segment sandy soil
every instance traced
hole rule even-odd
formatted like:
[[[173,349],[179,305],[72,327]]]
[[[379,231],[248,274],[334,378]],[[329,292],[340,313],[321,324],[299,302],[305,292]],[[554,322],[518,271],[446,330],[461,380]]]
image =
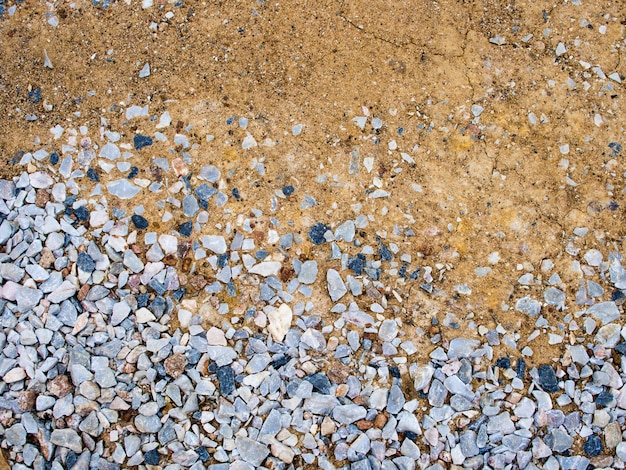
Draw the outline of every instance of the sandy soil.
[[[0,18],[0,152],[3,176],[20,174],[19,153],[59,146],[48,130],[57,124],[67,127],[87,126],[92,142],[99,142],[99,127],[105,124],[129,142],[136,132],[154,132],[154,124],[146,120],[126,121],[123,111],[130,105],[149,105],[151,116],[167,110],[174,120],[167,137],[183,129],[197,148],[191,150],[192,172],[209,163],[217,164],[242,195],[235,211],[246,215],[253,207],[264,211],[257,230],[266,230],[270,215],[292,223],[305,240],[294,255],[326,262],[329,248],[312,246],[305,237],[309,226],[318,221],[334,226],[355,215],[354,204],[363,204],[360,213],[373,216],[369,226],[359,234],[364,244],[374,245],[382,232],[413,258],[412,265],[431,266],[442,295],[432,295],[394,276],[383,276],[389,303],[408,326],[406,333],[430,349],[431,317],[443,320],[449,311],[459,318],[460,329],[440,327],[445,339],[464,333],[467,317],[490,329],[499,324],[525,339],[535,326],[512,308],[512,300],[526,294],[516,280],[527,271],[538,273],[543,259],[551,259],[556,267],[542,278],[558,271],[565,286],[577,286],[578,276],[569,270],[572,258],[564,252],[576,227],[589,227],[589,236],[573,240],[579,249],[624,250],[624,150],[618,155],[608,143],[624,144],[624,83],[598,75],[594,67],[624,80],[624,11],[619,2],[563,2],[549,8],[545,2],[325,1],[265,1],[181,2],[181,7],[162,0],[143,10],[140,2],[117,2],[106,9],[94,8],[89,0],[70,1],[18,3],[14,16]],[[144,177],[151,177],[152,158],[167,153],[171,141],[138,153],[133,161]],[[564,344],[548,346],[544,334],[532,343],[537,358],[559,357]],[[295,185],[297,197],[281,200],[277,214],[270,214],[270,197],[285,184]],[[375,132],[369,123],[362,131],[351,119],[366,115],[383,119],[383,127]],[[156,227],[167,230],[155,201],[142,200]],[[366,190],[375,189],[376,177],[390,198],[367,199]],[[245,152],[240,145],[249,131],[261,145]],[[254,159],[265,159],[267,174],[262,178],[250,167]],[[303,211],[299,205],[305,193],[314,197],[319,205]],[[230,116],[249,118],[248,130],[226,122]],[[414,229],[414,237],[393,235],[393,225]],[[454,286],[466,283],[473,289],[471,295],[455,295]],[[348,174],[355,149],[361,164],[358,174]],[[331,301],[320,294],[316,303],[323,316]],[[546,311],[551,326],[562,320],[563,312]],[[485,277],[476,277],[475,268],[488,266],[493,270]],[[149,62],[152,75],[141,79],[138,72]],[[362,165],[366,156],[375,158],[371,173]],[[303,123],[303,134],[293,137],[291,128]],[[54,68],[44,68],[44,49]],[[41,99],[36,103],[32,90],[41,89]],[[58,18],[58,28],[47,24],[50,17]],[[414,163],[403,161],[400,151],[410,155]],[[366,296],[359,301],[365,308],[372,300]],[[527,289],[539,297],[540,286]],[[210,224],[225,222],[217,214]],[[561,41],[568,49],[558,56]],[[502,350],[513,357],[520,352]]]

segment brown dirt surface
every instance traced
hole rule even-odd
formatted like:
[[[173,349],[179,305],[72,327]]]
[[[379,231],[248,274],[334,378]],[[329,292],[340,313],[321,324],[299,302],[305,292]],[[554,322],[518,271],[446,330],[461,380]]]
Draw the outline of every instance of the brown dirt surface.
[[[265,215],[255,222],[261,233],[269,228],[270,200],[276,189],[292,183],[299,197],[279,200],[276,218],[293,222],[293,230],[305,239],[294,255],[326,261],[327,249],[310,245],[305,233],[316,220],[333,226],[356,216],[355,204],[371,223],[359,236],[363,244],[375,246],[378,235],[412,255],[412,266],[432,266],[437,288],[446,295],[434,296],[392,275],[380,280],[389,288],[383,293],[407,326],[405,333],[430,346],[417,328],[429,329],[431,316],[442,320],[449,311],[491,329],[500,324],[526,338],[535,327],[512,308],[513,300],[529,293],[541,296],[541,286],[525,289],[516,282],[520,275],[531,270],[545,281],[555,271],[568,287],[578,284],[565,248],[571,242],[583,249],[624,249],[624,150],[617,156],[608,145],[613,142],[624,144],[624,84],[598,75],[593,66],[624,79],[624,11],[618,2],[585,2],[580,6],[567,2],[548,8],[542,2],[328,1],[228,1],[214,2],[157,0],[145,10],[137,0],[116,2],[106,9],[93,7],[89,0],[19,3],[14,15],[0,18],[0,154],[2,161],[0,176],[20,174],[19,156],[43,147],[61,149],[48,130],[58,124],[68,128],[88,127],[93,142],[100,142],[100,125],[120,133],[123,142],[139,132],[153,132],[154,124],[146,119],[125,120],[124,111],[129,105],[149,105],[151,117],[168,110],[174,121],[164,132],[170,141],[157,144],[133,157],[142,177],[154,178],[151,158],[168,154],[174,134],[184,129],[192,144],[192,175],[209,162],[217,165],[243,197],[234,208],[239,215],[258,207]],[[142,200],[155,228],[170,229],[181,221],[160,222],[162,213],[150,194]],[[559,357],[563,344],[547,345],[544,334],[532,344],[540,358]],[[240,144],[248,132],[262,145],[245,151]],[[305,211],[299,206],[304,193],[314,197],[318,205]],[[371,200],[366,194],[380,185],[391,197]],[[322,313],[332,305],[325,295],[316,295],[316,308]],[[248,130],[226,122],[230,116],[249,118]],[[469,296],[454,294],[454,285],[468,283],[473,291]],[[556,265],[551,273],[540,273],[540,263],[549,257]],[[464,333],[467,321],[458,330],[442,327],[445,339]],[[250,163],[264,159],[267,173],[261,178]],[[362,163],[357,174],[348,173],[354,151]],[[364,131],[354,124],[353,117],[370,115]],[[413,229],[414,237],[393,234],[394,226]],[[572,237],[575,227],[589,227],[586,239]],[[475,268],[491,266],[491,273],[478,279]],[[375,158],[371,173],[362,165],[366,156]],[[371,117],[382,118],[383,128],[372,130]],[[149,62],[151,76],[139,79],[139,72]],[[291,127],[303,123],[302,135],[292,136]],[[230,219],[212,214],[211,226]],[[358,303],[368,310],[371,299],[365,295]],[[497,251],[500,261],[490,264],[487,257]],[[564,42],[568,51],[557,56],[558,43]],[[44,49],[54,68],[44,68]],[[131,209],[137,202],[110,202]],[[38,103],[30,92],[38,88],[42,91]],[[58,28],[48,25],[50,17],[58,18]],[[80,184],[87,190],[94,185],[85,178]],[[324,293],[324,281],[318,279],[317,292]],[[415,162],[407,164],[400,152],[408,154]],[[502,46],[489,41],[502,35]],[[563,319],[557,311],[551,325]]]

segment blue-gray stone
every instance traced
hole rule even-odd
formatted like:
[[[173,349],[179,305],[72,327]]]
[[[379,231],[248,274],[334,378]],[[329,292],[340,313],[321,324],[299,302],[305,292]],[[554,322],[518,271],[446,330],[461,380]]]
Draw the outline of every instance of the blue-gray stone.
[[[213,196],[217,193],[217,190],[211,186],[207,185],[209,184],[204,183],[196,188],[194,192],[199,199],[206,202],[207,201]]]
[[[220,172],[214,165],[203,166],[200,172],[199,176],[209,182],[214,183],[218,182],[220,178]]]
[[[313,386],[315,390],[323,394],[329,394],[331,385],[330,381],[326,375],[322,373],[316,373],[306,377],[305,380],[309,381]]]
[[[309,238],[313,244],[317,245],[321,245],[327,242],[327,241],[324,235],[330,228],[330,227],[320,222],[318,222],[312,226],[308,233]]]
[[[78,254],[76,263],[79,269],[87,273],[92,273],[95,269],[95,263],[91,256],[85,252],[80,252]]]
[[[107,184],[107,188],[110,193],[115,196],[121,199],[129,199],[135,197],[140,191],[142,189],[134,185],[124,178],[113,181]]]
[[[361,419],[365,418],[367,411],[364,407],[359,405],[353,404],[348,404],[335,407],[332,414],[334,420],[339,423],[344,424],[350,424]]]
[[[556,376],[553,368],[549,365],[541,365],[538,369],[539,380],[539,384],[543,390],[551,393],[558,392],[559,388]]]
[[[561,311],[565,306],[566,296],[564,292],[554,287],[548,287],[544,292],[544,297],[545,301],[549,304],[554,305]]]
[[[602,321],[603,325],[607,324],[620,318],[620,314],[616,304],[614,301],[609,301],[605,302],[601,302],[594,305],[587,309],[587,313],[592,315],[601,321]]]
[[[234,371],[230,366],[226,365],[217,368],[216,373],[220,386],[220,393],[225,396],[230,395],[235,389],[235,382]]]
[[[149,146],[153,144],[153,139],[149,136],[144,135],[140,134],[136,134],[133,139],[134,146],[136,150],[140,150],[145,147]]]
[[[183,202],[182,204],[184,215],[188,217],[193,217],[199,209],[198,203],[196,199],[193,195],[189,194],[183,198]]]
[[[541,309],[541,303],[536,300],[532,299],[528,296],[527,296],[518,300],[515,307],[518,311],[525,313],[532,316],[535,316],[539,314]]]
[[[388,396],[386,411],[391,414],[396,414],[400,412],[404,406],[406,401],[401,388],[397,385],[393,385],[390,389]]]
[[[603,450],[603,444],[601,439],[597,434],[593,434],[588,437],[583,445],[583,449],[587,455],[591,457],[595,457],[601,454]]]
[[[141,230],[147,228],[149,224],[147,220],[143,216],[139,215],[132,215],[131,218],[133,224],[136,228]]]

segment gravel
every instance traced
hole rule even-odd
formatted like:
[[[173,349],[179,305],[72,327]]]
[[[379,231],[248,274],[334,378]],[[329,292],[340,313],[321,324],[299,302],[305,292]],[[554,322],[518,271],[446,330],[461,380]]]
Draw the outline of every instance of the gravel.
[[[203,166],[197,175],[190,176],[192,141],[179,128],[174,139],[182,154],[174,158],[154,157],[154,167],[172,177],[163,204],[163,224],[144,208],[139,193],[160,189],[131,169],[130,151],[159,145],[172,117],[161,115],[154,134],[135,134],[131,143],[109,129],[102,131],[107,140],[96,155],[108,193],[84,194],[75,179],[89,173],[90,157],[63,155],[59,171],[46,168],[47,151],[38,154],[21,175],[0,182],[0,326],[0,435],[14,468],[121,468],[149,466],[201,469],[304,468],[304,464],[326,469],[418,468],[585,468],[589,465],[624,468],[626,445],[622,440],[626,401],[622,312],[626,275],[619,252],[594,249],[565,251],[591,279],[570,290],[549,259],[542,262],[542,274],[521,264],[515,281],[522,289],[507,307],[531,327],[525,338],[516,326],[495,325],[475,308],[453,302],[473,296],[470,278],[445,291],[446,265],[427,266],[424,257],[403,250],[400,235],[392,237],[379,230],[369,246],[360,231],[368,227],[367,217],[314,223],[301,231],[270,216],[268,226],[250,220],[264,216],[259,208],[230,217],[242,198],[217,166]],[[298,198],[305,187],[282,185],[274,195],[283,202]],[[561,349],[561,357],[543,356],[537,338]],[[126,119],[139,119],[150,115],[146,107],[127,108]],[[413,317],[405,310],[413,295],[424,296]],[[443,298],[450,307],[440,312],[425,299]],[[259,144],[249,133],[241,146],[249,151]],[[372,129],[385,130],[381,118],[372,119]],[[484,107],[475,104],[471,111],[477,119]],[[147,78],[151,69],[145,63],[139,76]],[[239,119],[240,128],[253,130],[250,122]],[[494,266],[502,259],[498,253],[488,258]],[[218,213],[231,214],[212,225]],[[307,130],[296,124],[293,137]],[[117,170],[133,176],[115,179]],[[133,200],[123,209],[118,200]]]

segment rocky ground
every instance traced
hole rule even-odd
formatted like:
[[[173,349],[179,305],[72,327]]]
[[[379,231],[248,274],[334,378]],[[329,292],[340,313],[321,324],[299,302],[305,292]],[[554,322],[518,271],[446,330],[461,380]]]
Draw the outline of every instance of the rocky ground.
[[[360,469],[535,468],[554,469],[625,468],[626,330],[622,316],[626,297],[623,81],[626,16],[618,4],[588,5],[578,0],[550,6],[532,3],[334,2],[311,5],[302,3],[125,1],[27,2],[0,1],[0,114],[0,279],[0,465],[14,469],[162,468],[221,469],[285,468]]]

